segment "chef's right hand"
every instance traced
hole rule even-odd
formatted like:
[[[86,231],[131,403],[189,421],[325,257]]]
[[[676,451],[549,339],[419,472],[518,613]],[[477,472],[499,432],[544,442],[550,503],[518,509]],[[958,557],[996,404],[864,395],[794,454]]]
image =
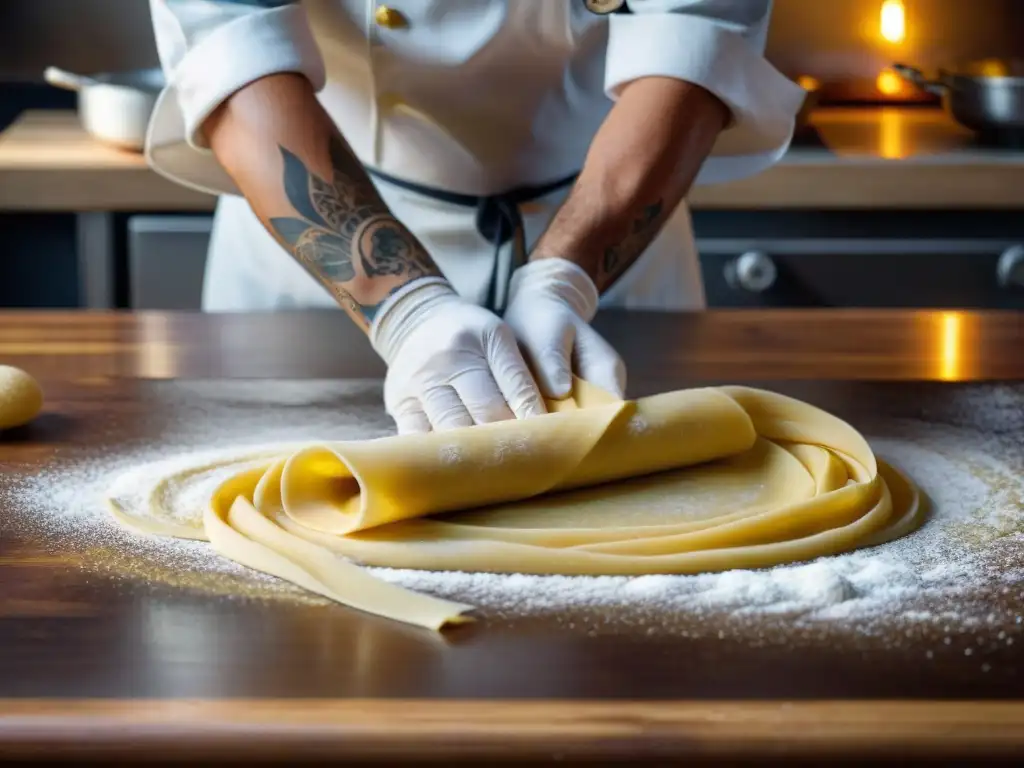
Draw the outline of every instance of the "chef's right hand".
[[[496,315],[459,297],[450,284],[438,277],[415,280],[384,301],[369,332],[373,347],[389,365],[383,392],[387,411],[395,420],[400,433],[438,431],[484,423],[543,414],[547,411],[538,388],[518,348],[513,331]]]

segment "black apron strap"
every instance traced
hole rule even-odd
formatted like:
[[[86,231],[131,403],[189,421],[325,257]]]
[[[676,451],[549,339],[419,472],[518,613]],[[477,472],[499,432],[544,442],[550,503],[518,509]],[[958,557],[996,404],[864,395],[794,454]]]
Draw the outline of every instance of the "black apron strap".
[[[577,174],[540,185],[519,187],[504,193],[488,196],[476,196],[442,190],[397,178],[371,168],[366,168],[370,175],[390,185],[450,204],[476,209],[476,227],[481,235],[495,246],[491,279],[485,306],[492,311],[500,311],[498,290],[500,284],[507,288],[512,273],[526,261],[524,226],[519,208],[520,204],[541,198],[553,192],[571,185],[575,181]],[[503,282],[499,282],[500,249],[506,243],[513,242],[513,252]]]

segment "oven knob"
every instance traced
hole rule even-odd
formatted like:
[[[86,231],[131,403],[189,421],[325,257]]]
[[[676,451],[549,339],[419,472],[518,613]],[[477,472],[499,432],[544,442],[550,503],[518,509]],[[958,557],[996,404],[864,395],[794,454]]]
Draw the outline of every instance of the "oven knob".
[[[731,287],[743,289],[755,293],[761,293],[771,288],[775,283],[777,276],[777,270],[772,258],[762,251],[750,251],[741,255],[727,265],[725,272],[726,280]]]
[[[1001,255],[997,264],[997,279],[999,284],[1004,287],[1024,287],[1024,243],[1008,247]]]

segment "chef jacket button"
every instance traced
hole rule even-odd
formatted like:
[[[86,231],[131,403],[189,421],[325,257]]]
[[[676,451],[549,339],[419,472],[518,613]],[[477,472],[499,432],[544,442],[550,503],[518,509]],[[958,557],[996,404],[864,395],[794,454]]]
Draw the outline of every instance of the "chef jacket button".
[[[401,12],[385,5],[381,5],[375,9],[375,20],[378,25],[385,28],[392,29],[403,27],[407,25],[407,20]]]

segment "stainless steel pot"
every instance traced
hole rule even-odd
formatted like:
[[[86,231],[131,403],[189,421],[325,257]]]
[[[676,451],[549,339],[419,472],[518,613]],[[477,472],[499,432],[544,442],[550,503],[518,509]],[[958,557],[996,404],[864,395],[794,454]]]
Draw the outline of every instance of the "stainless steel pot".
[[[987,60],[975,62],[960,68],[939,70],[938,79],[930,80],[918,69],[902,64],[894,64],[893,69],[901,76],[926,91],[941,96],[948,111],[956,121],[970,129],[980,132],[1024,131],[1024,61]]]
[[[121,148],[139,151],[143,149],[148,126],[157,98],[164,84],[163,74],[158,68],[88,76],[78,75],[51,66],[43,75],[48,84],[77,92],[79,117],[85,130],[98,140]]]

